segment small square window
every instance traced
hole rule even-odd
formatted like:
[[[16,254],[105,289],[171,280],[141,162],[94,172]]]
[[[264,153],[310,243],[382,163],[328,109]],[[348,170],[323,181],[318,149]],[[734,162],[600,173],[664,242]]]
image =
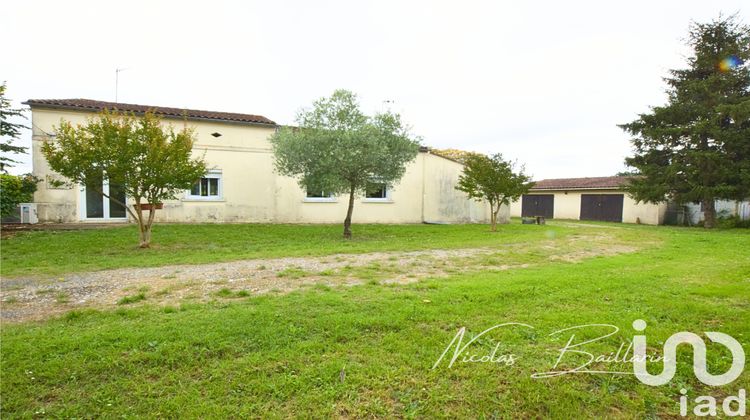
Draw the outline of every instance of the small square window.
[[[385,203],[392,203],[391,196],[391,188],[387,184],[380,182],[370,182],[365,190],[365,194],[362,202]]]
[[[323,192],[323,191],[318,192],[316,191],[310,191],[308,190],[306,194],[307,199],[308,198],[330,198],[331,194]]]
[[[312,191],[308,190],[305,197],[304,201],[313,202],[335,202],[336,200],[333,194],[322,191]]]
[[[212,171],[195,181],[188,193],[187,197],[188,199],[209,200],[220,200],[222,196],[221,172],[216,171]]]
[[[386,183],[370,183],[366,189],[365,198],[370,199],[388,199],[388,189]]]

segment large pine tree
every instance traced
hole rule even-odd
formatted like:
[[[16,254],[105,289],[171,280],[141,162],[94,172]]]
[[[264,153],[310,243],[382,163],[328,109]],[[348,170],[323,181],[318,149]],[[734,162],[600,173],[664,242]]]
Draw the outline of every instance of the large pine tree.
[[[633,136],[634,155],[625,159],[628,165],[637,169],[642,176],[634,178],[628,190],[637,200],[651,202],[675,201],[682,204],[692,202],[701,203],[704,213],[704,226],[710,228],[715,225],[716,212],[714,203],[716,199],[746,199],[750,193],[750,66],[750,28],[732,16],[703,24],[692,23],[687,44],[694,50],[687,60],[688,68],[670,71],[670,76],[664,79],[668,85],[668,103],[664,106],[652,108],[650,113],[639,115],[638,120],[619,126]]]

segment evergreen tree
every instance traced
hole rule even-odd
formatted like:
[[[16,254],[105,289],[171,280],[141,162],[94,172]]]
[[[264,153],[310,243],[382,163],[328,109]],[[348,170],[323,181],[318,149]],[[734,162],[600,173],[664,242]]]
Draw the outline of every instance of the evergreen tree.
[[[750,47],[750,28],[738,22],[735,15],[706,23],[692,23],[687,44],[693,49],[685,69],[672,70],[665,80],[668,85],[668,102],[665,106],[653,107],[650,113],[640,115],[638,120],[619,126],[633,136],[634,155],[626,159],[626,163],[642,175],[633,179],[627,189],[637,200],[651,202],[675,201],[679,203],[701,202],[704,212],[705,228],[714,227],[716,219],[715,199],[746,199],[750,191]]]
[[[18,162],[8,157],[7,154],[11,153],[15,154],[26,153],[27,147],[17,146],[12,144],[21,134],[21,129],[28,128],[21,124],[11,122],[9,118],[16,117],[25,118],[22,109],[12,108],[10,100],[5,97],[6,83],[0,84],[0,154],[0,172],[6,172],[6,168]]]

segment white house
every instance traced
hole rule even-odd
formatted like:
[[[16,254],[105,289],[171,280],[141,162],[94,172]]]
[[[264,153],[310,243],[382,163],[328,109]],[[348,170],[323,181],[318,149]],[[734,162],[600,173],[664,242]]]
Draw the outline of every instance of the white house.
[[[125,209],[83,185],[60,185],[61,177],[50,169],[41,151],[43,141],[54,141],[55,127],[63,120],[81,124],[105,108],[141,114],[149,110],[162,117],[165,123],[180,127],[185,124],[194,128],[196,139],[194,154],[205,156],[210,168],[209,172],[175,200],[166,201],[162,210],[157,211],[157,220],[169,222],[259,222],[282,223],[337,223],[342,221],[346,212],[347,198],[323,196],[318,192],[302,191],[294,179],[274,173],[271,146],[268,139],[278,127],[275,122],[262,116],[104,102],[84,99],[27,100],[32,112],[32,138],[33,174],[44,180],[35,194],[39,222],[126,222],[128,217]],[[405,175],[396,185],[374,185],[371,191],[355,203],[354,221],[362,223],[449,223],[484,222],[489,219],[488,205],[471,200],[454,188],[463,167],[460,163],[435,154],[423,147],[415,160],[408,165]],[[108,185],[102,185],[109,194],[127,200],[115,185]],[[508,218],[509,208],[501,210],[501,220]]]

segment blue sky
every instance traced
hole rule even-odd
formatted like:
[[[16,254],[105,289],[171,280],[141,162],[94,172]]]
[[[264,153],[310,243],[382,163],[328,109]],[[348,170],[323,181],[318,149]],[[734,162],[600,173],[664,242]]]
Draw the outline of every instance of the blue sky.
[[[535,178],[611,175],[625,168],[622,163],[630,148],[627,136],[616,126],[665,101],[663,78],[669,69],[682,67],[688,51],[683,44],[691,20],[705,21],[734,12],[750,24],[742,1],[641,1],[495,2],[382,1],[190,2],[16,1],[3,5],[4,51],[0,79],[8,82],[8,95],[17,103],[30,98],[81,98],[115,100],[115,69],[120,67],[119,102],[260,114],[282,123],[292,123],[297,110],[340,87],[356,92],[368,113],[389,108],[402,114],[428,146],[499,153],[525,164]],[[29,158],[13,172],[30,172]],[[22,143],[31,143],[27,132]]]

